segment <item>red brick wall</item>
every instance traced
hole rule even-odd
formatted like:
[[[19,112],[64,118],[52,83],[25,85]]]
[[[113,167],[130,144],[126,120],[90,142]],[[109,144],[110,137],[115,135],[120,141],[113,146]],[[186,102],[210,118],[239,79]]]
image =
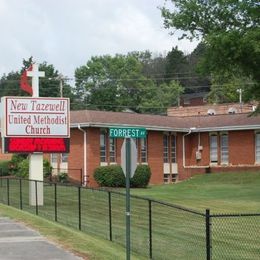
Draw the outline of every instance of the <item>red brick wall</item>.
[[[6,154],[2,153],[2,143],[0,138],[0,160],[11,160],[12,156],[12,154]],[[1,135],[0,136],[2,139]]]
[[[244,164],[248,165],[249,164],[254,165],[255,159],[255,138],[254,131],[232,131],[228,132],[229,146],[229,164],[234,165],[240,165]],[[199,166],[206,165],[210,165],[210,144],[209,140],[210,140],[208,132],[204,133],[200,133],[200,144],[203,148],[201,152],[202,157],[201,160],[196,160],[196,153],[198,146],[199,138],[198,133],[193,133],[185,137],[186,151],[186,166],[194,165]],[[218,132],[218,164],[221,165],[220,144],[220,132]]]
[[[100,129],[98,128],[88,128],[87,137],[87,159],[88,157],[87,164],[88,184],[90,186],[94,187],[98,186],[94,179],[93,174],[95,169],[100,166]]]
[[[83,163],[84,143],[84,137],[83,132],[77,129],[71,129],[70,148],[70,152],[68,157],[68,161],[69,175],[70,177],[79,181],[81,181],[80,178],[81,180],[80,172],[82,168],[83,170]],[[69,170],[72,169],[74,170]]]
[[[177,147],[177,157],[179,180],[183,180],[188,178],[195,174],[202,174],[208,172],[234,171],[247,170],[260,170],[260,167],[254,166],[255,158],[255,138],[254,131],[231,131],[228,133],[229,139],[229,159],[230,165],[226,166],[220,165],[220,148],[219,151],[219,162],[217,166],[210,165],[209,133],[200,133],[200,144],[203,148],[201,152],[202,156],[202,160],[196,160],[196,153],[198,146],[198,133],[192,133],[185,137],[186,157],[186,166],[198,166],[198,168],[183,168],[183,146],[182,142],[183,138],[183,133],[177,133],[176,143]],[[150,184],[163,184],[163,132],[148,131],[148,163],[151,168],[152,174]],[[93,187],[98,186],[93,177],[93,173],[96,167],[100,165],[100,128],[87,128],[87,165],[88,185]],[[83,142],[83,133],[76,129],[72,129],[71,134],[71,151],[69,157],[69,168],[83,168],[83,153],[84,149]],[[123,139],[116,139],[116,158],[117,164],[121,164],[121,158],[120,156]]]
[[[151,184],[159,184],[163,183],[163,133],[161,132],[150,131],[149,133],[148,131],[148,163],[151,169],[152,175],[150,181]]]
[[[210,157],[209,144],[209,133],[193,133],[188,136],[187,136],[185,140],[186,142],[186,149],[191,150],[190,157],[191,155],[190,159],[186,165],[191,165],[204,166],[209,164]],[[196,152],[198,149],[198,145],[202,146],[202,150],[200,150],[201,154],[201,160],[197,160],[196,157]],[[199,138],[200,139],[200,143],[199,140]]]
[[[254,131],[250,130],[252,131],[233,131],[229,132],[229,162],[233,165],[237,165],[250,164],[254,165],[255,161],[255,136]]]
[[[163,183],[163,137],[162,132],[157,132],[153,131],[148,133],[148,163],[151,168],[152,173],[151,180],[151,184],[159,184]],[[88,185],[94,187],[98,186],[93,177],[94,170],[100,166],[100,128],[87,128],[87,163]],[[84,149],[83,138],[83,133],[77,129],[71,129],[71,143],[69,159],[69,168],[83,168],[83,153]],[[121,147],[124,139],[116,139],[116,158],[117,164],[121,164]]]
[[[179,163],[179,179],[182,180],[187,178],[195,174],[200,174],[208,172],[219,172],[226,171],[224,172],[235,171],[244,171],[248,170],[251,171],[260,170],[260,166],[255,166],[255,136],[254,131],[250,130],[246,131],[232,131],[228,132],[229,144],[229,165],[221,165],[220,148],[220,132],[218,132],[218,165],[210,165],[210,151],[209,134],[208,132],[200,134],[200,144],[203,148],[202,153],[202,160],[196,160],[196,152],[198,145],[198,133],[193,133],[185,137],[186,157],[186,166],[209,166],[204,168],[188,168],[184,169],[182,164]],[[182,153],[182,146],[178,146],[179,153]]]

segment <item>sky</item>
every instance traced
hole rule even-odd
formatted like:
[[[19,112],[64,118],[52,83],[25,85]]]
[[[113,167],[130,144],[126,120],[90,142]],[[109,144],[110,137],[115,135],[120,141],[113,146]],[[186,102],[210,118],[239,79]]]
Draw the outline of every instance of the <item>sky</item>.
[[[158,6],[163,6],[165,0],[44,0],[0,0],[0,30],[1,34],[0,39],[0,77],[5,73],[20,70],[22,66],[22,59],[28,59],[31,55],[37,63],[41,63],[45,61],[49,64],[53,64],[56,69],[66,77],[73,77],[75,69],[86,64],[91,57],[108,54],[113,55],[117,53],[124,54],[133,51],[140,51],[149,50],[156,54],[160,53],[164,54],[169,51],[175,46],[186,53],[190,53],[196,46],[198,42],[191,42],[187,40],[178,41],[178,35],[173,36],[169,34],[169,30],[164,29],[163,22]]]

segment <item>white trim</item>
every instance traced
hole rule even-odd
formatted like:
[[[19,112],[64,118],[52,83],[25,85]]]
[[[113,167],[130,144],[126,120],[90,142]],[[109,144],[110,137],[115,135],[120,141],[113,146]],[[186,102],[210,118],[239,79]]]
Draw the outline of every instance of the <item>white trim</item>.
[[[256,131],[255,132],[255,136],[254,134],[255,138],[255,142],[253,143],[255,143],[254,148],[255,146],[255,164],[259,164],[258,165],[260,164],[260,159],[258,162],[257,159],[257,148],[256,150],[257,146],[257,135],[259,135],[260,137],[260,132]]]
[[[227,131],[244,130],[255,130],[259,129],[260,131],[260,123],[259,125],[237,126],[230,126],[218,127],[202,128],[197,128],[198,131],[204,132],[208,132],[215,131],[213,132],[220,131]]]
[[[160,131],[165,132],[163,131],[170,132],[188,132],[190,128],[181,128],[167,127],[157,126],[143,125],[131,124],[133,125],[125,124],[118,124],[98,123],[83,123],[82,122],[81,127],[97,127],[102,128],[107,127],[105,128],[114,127],[142,127],[148,129],[146,130]],[[227,126],[215,127],[217,126],[202,128],[197,128],[192,131],[194,132],[210,132],[215,131],[213,132],[220,131],[225,131],[246,130],[260,130],[260,124],[256,125],[251,125],[231,126]],[[72,123],[74,124],[70,124],[70,128],[77,128],[78,124],[76,123]]]
[[[185,128],[176,128],[172,127],[154,126],[149,125],[127,124],[122,124],[116,123],[118,124],[101,123],[97,122],[99,123],[87,123],[79,124],[83,127],[94,127],[101,128],[120,127],[130,127],[128,128],[135,127],[146,128],[146,130],[162,131],[173,132],[185,132],[189,131]],[[71,128],[77,128],[77,125],[79,125],[75,123],[70,125]]]
[[[108,164],[108,162],[100,162],[100,166],[107,166]]]

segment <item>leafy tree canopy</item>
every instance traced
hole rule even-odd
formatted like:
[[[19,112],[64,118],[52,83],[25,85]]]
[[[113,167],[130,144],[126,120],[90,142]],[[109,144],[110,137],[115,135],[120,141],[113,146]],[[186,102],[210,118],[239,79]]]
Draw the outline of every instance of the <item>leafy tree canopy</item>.
[[[87,64],[76,69],[75,75],[77,96],[80,104],[84,107],[92,109],[99,109],[117,111],[121,111],[127,108],[137,112],[153,112],[161,113],[162,110],[166,111],[165,107],[174,104],[178,98],[181,90],[179,84],[176,88],[173,83],[165,84],[168,86],[173,86],[174,88],[169,87],[167,88],[163,85],[158,84],[153,78],[149,76],[150,70],[148,69],[151,58],[148,53],[141,55],[141,53],[130,53],[127,55],[120,55],[118,54],[114,56],[107,55],[103,56],[93,57],[87,62]],[[176,95],[172,95],[173,91]],[[144,73],[146,70],[146,76]]]
[[[165,28],[172,28],[184,31],[181,38],[201,38],[206,47],[204,70],[220,75],[226,72],[253,79],[259,86],[260,76],[260,43],[260,29],[259,25],[260,17],[260,8],[259,1],[253,0],[194,0],[190,1],[182,0],[171,0],[172,4],[172,8],[162,7],[161,11],[164,22]]]

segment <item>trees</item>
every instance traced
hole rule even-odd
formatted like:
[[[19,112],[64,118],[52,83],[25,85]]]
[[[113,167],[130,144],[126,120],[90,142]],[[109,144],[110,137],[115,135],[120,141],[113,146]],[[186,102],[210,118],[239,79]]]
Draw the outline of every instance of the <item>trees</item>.
[[[141,72],[142,67],[140,62],[132,55],[128,55],[126,56],[117,54],[113,57],[109,55],[93,57],[88,61],[86,65],[76,69],[75,75],[77,95],[82,101],[86,105],[90,108],[116,111],[121,110],[124,106],[135,110],[139,110],[137,108],[144,90],[148,84]]]
[[[178,50],[178,49],[177,45],[176,47],[173,47],[171,51],[167,53],[166,59],[165,74],[165,78],[167,81],[171,81],[171,78],[180,76],[184,75],[182,73],[186,71],[187,63],[188,65],[186,57],[182,51]],[[180,81],[182,80],[181,78]]]
[[[239,99],[239,94],[238,90],[241,89],[242,91],[243,101],[249,101],[252,97],[255,98],[254,93],[252,93],[253,82],[249,83],[248,78],[237,77],[231,74],[227,73],[226,74],[220,75],[216,75],[212,77],[212,86],[207,99],[209,103],[222,103],[237,102]]]
[[[114,56],[107,55],[103,56],[93,57],[88,61],[86,65],[76,69],[75,78],[76,76],[76,84],[77,96],[83,106],[92,109],[96,109],[116,111],[121,111],[127,108],[137,112],[148,112],[161,113],[162,111],[166,111],[166,107],[176,103],[182,88],[172,82],[168,84],[159,84],[151,77],[144,75],[144,65],[142,62],[146,61],[146,67],[150,59],[149,55],[147,56],[140,56],[140,53],[130,53],[127,55],[120,55],[118,54]]]
[[[173,28],[184,31],[181,38],[201,38],[206,47],[204,66],[204,70],[220,75],[224,74],[227,72],[236,76],[238,75],[243,77],[252,78],[259,86],[260,74],[259,66],[260,56],[260,50],[259,46],[260,38],[260,31],[259,24],[260,18],[259,14],[260,10],[259,2],[255,0],[215,0],[209,1],[195,0],[191,1],[181,0],[172,0],[173,5],[173,9],[162,7],[161,10],[165,28]]]

